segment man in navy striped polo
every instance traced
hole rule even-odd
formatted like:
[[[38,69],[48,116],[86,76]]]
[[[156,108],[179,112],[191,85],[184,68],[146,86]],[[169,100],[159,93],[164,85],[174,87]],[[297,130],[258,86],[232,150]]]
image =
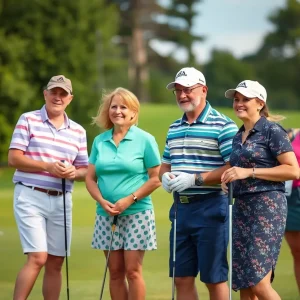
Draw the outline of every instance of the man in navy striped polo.
[[[229,293],[227,284],[228,270],[227,255],[228,233],[228,198],[221,192],[220,181],[221,174],[229,167],[229,157],[231,152],[232,140],[237,131],[237,126],[231,119],[212,108],[207,99],[206,101],[208,89],[204,75],[194,68],[187,67],[180,70],[176,75],[175,80],[167,85],[167,89],[172,89],[179,107],[184,113],[182,117],[170,125],[163,155],[160,173],[163,187],[167,192],[174,194],[174,200],[177,204],[176,255],[175,282],[178,300],[194,300],[198,299],[195,283],[195,278],[200,271],[200,280],[206,284],[211,300],[227,300]],[[172,224],[170,235],[170,253],[173,254],[174,203],[170,211],[170,220]],[[173,267],[172,255],[170,255],[170,277],[172,277]]]
[[[46,104],[39,110],[23,113],[19,119],[13,133],[8,156],[8,164],[16,169],[13,179],[15,184],[14,199],[14,212],[24,254],[27,254],[27,260],[17,276],[13,300],[20,300],[27,299],[42,267],[45,267],[43,286],[43,293],[44,299],[59,299],[62,280],[61,270],[65,255],[64,206],[62,191],[62,178],[65,178],[66,186],[65,200],[66,204],[66,217],[68,256],[70,252],[70,248],[72,224],[72,193],[74,181],[83,181],[87,171],[88,162],[86,132],[84,128],[68,118],[65,109],[71,102],[73,98],[71,81],[62,74],[51,78],[43,94]]]

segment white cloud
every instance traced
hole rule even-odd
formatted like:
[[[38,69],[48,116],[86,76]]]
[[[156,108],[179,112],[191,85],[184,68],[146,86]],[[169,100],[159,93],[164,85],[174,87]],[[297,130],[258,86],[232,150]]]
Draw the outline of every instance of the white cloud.
[[[195,42],[193,47],[193,51],[196,57],[197,62],[201,64],[208,62],[211,56],[212,49],[227,50],[231,52],[236,58],[240,58],[248,54],[251,54],[258,50],[263,40],[265,33],[261,32],[257,32],[252,32],[242,33],[238,32],[225,34],[215,35],[211,38],[209,38],[204,42]],[[181,62],[185,62],[187,58],[187,52],[182,48],[176,48],[175,43],[167,42],[161,42],[157,40],[151,40],[150,45],[153,49],[159,53],[164,56],[168,56],[173,55],[177,60]]]
[[[178,48],[174,43],[170,42],[162,42],[158,40],[154,39],[150,41],[150,46],[161,55],[166,57],[167,56],[172,56],[180,62],[182,62],[186,61],[187,57],[187,55],[186,51],[182,48]]]
[[[236,33],[220,35],[218,36],[215,35],[210,39],[203,43],[195,43],[195,46],[193,47],[198,63],[205,63],[209,60],[212,49],[227,50],[231,52],[235,57],[240,58],[248,54],[251,54],[258,50],[263,40],[265,33],[261,32],[250,32],[244,33],[236,32]]]

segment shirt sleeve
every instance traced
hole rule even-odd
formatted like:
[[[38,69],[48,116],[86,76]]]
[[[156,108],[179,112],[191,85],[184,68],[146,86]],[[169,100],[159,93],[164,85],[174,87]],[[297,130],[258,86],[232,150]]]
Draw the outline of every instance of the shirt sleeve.
[[[157,166],[161,164],[160,157],[159,149],[156,141],[154,137],[150,135],[146,138],[146,140],[144,154],[144,162],[145,166],[147,169],[150,168]]]
[[[162,163],[169,164],[171,164],[170,149],[169,150],[168,139],[168,134],[167,136],[165,146],[162,158]]]
[[[87,167],[88,163],[87,143],[86,131],[84,129],[81,134],[80,140],[80,144],[79,151],[74,161],[74,166],[79,167]]]
[[[16,125],[13,133],[11,142],[9,148],[10,149],[17,149],[25,152],[29,144],[30,140],[30,130],[28,121],[24,114],[22,115],[21,115]]]
[[[269,148],[273,156],[276,157],[281,154],[287,152],[289,152],[294,151],[287,133],[279,124],[273,123],[270,127],[268,131],[268,142]]]
[[[227,122],[223,127],[219,135],[218,139],[220,152],[223,158],[224,162],[228,162],[229,160],[230,155],[232,151],[232,145],[233,139],[236,134],[238,130],[237,126],[232,120],[231,122]]]

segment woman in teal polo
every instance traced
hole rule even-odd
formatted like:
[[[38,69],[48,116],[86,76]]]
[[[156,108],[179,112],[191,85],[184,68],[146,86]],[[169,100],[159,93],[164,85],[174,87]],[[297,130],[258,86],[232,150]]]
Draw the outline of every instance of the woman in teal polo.
[[[88,173],[86,177],[86,187],[90,194],[97,201],[97,207],[94,234],[92,244],[93,248],[103,250],[106,256],[110,245],[111,227],[113,216],[118,215],[117,225],[115,231],[109,260],[110,284],[111,299],[121,300],[126,299],[145,299],[145,285],[142,274],[142,265],[145,250],[153,250],[157,249],[156,240],[156,232],[153,206],[150,195],[160,184],[158,175],[160,166],[160,155],[157,144],[153,136],[137,127],[140,105],[138,100],[134,94],[123,88],[118,88],[103,97],[103,102],[93,123],[106,130],[95,138],[92,147],[89,160]]]

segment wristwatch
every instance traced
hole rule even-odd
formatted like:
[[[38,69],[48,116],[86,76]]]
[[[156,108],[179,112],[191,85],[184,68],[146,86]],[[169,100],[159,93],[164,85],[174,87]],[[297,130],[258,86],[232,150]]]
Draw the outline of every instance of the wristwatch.
[[[137,203],[138,200],[136,196],[132,193],[130,194],[134,197],[133,198],[134,203]]]
[[[200,186],[203,185],[204,181],[204,180],[201,174],[196,175],[198,174],[196,174],[195,183],[196,186]]]

